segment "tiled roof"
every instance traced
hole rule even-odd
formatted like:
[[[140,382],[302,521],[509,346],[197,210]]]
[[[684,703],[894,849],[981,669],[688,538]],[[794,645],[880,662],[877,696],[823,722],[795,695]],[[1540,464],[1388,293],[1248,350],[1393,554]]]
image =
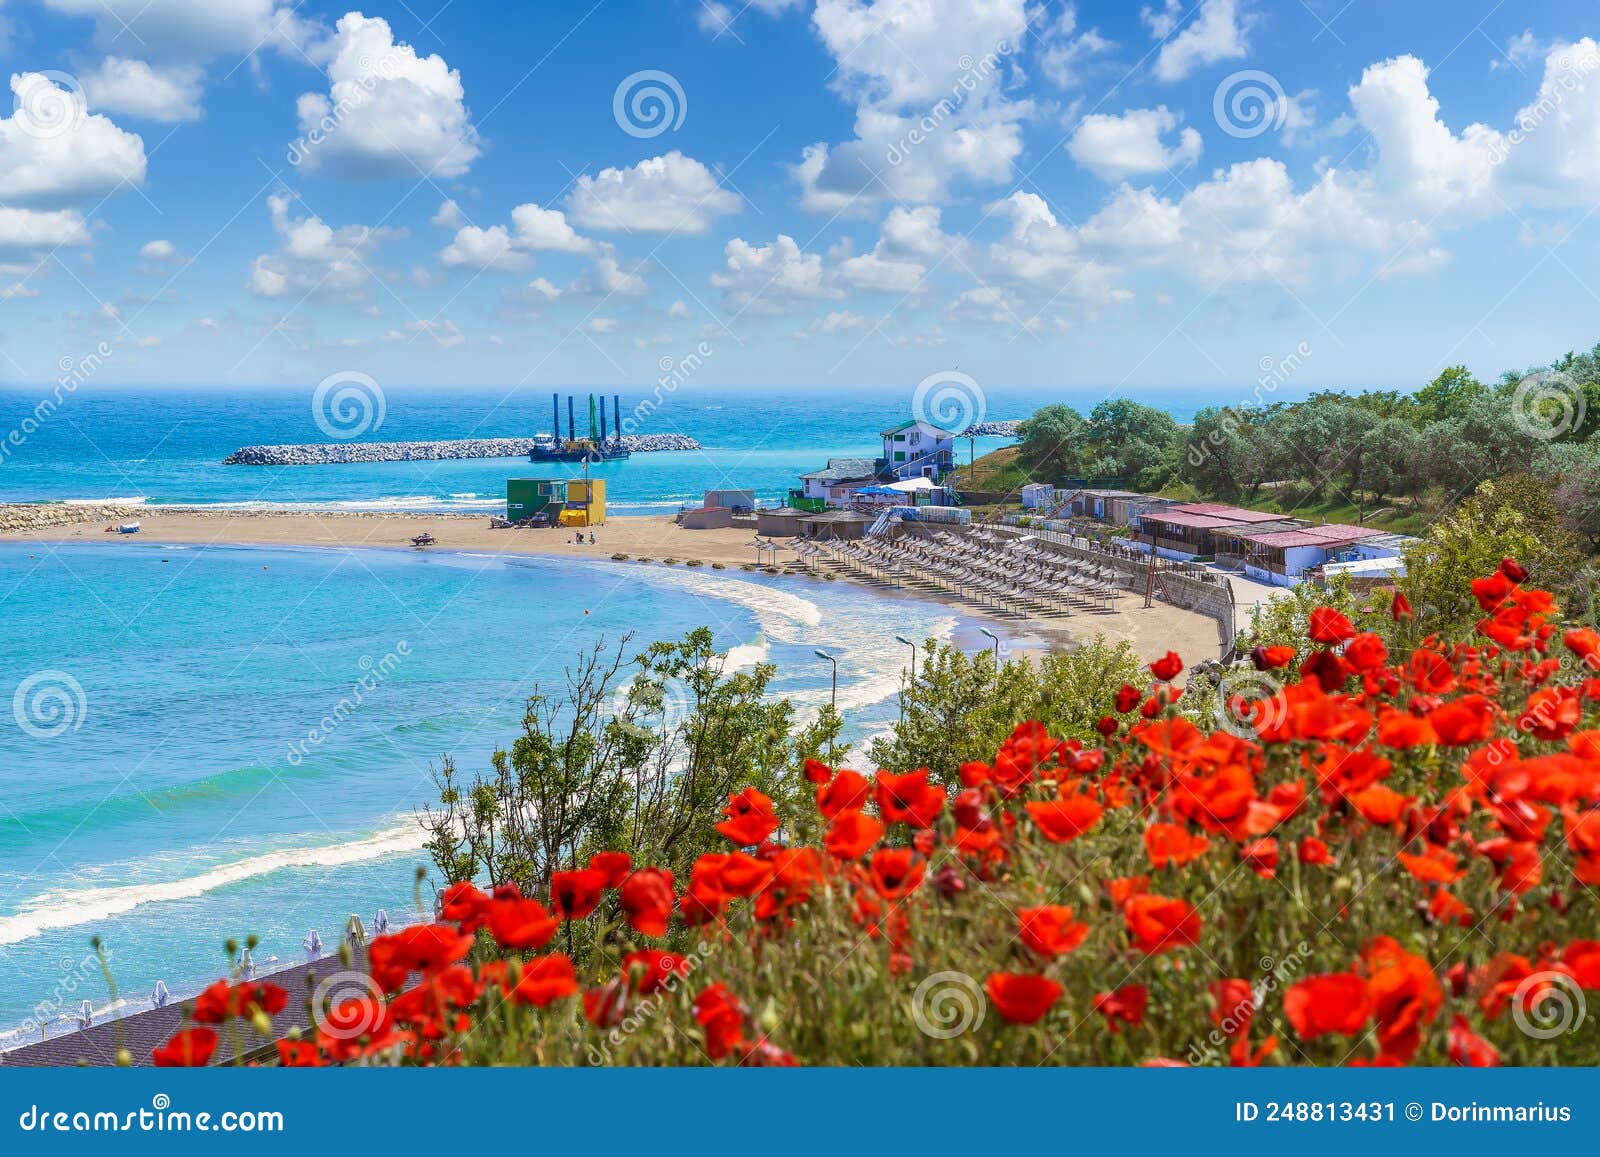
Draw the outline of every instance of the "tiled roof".
[[[800,475],[802,479],[823,482],[848,482],[877,477],[880,460],[869,458],[831,458],[825,468]]]

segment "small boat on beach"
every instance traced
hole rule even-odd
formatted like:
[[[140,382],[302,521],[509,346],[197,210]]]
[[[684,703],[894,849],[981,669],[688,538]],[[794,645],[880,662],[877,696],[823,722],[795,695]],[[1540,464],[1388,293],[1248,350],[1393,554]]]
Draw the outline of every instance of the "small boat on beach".
[[[135,521],[105,527],[105,533],[132,534],[138,533],[141,529],[140,522]]]
[[[411,540],[413,546],[419,548],[434,545],[437,541],[433,535],[426,533],[414,536]]]

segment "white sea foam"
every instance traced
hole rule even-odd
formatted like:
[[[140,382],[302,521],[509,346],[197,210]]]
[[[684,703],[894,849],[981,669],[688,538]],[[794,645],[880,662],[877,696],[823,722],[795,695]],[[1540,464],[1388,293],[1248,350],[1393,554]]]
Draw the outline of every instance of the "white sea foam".
[[[165,882],[86,889],[58,890],[39,895],[17,914],[0,917],[0,945],[14,944],[52,931],[104,920],[149,904],[191,899],[231,884],[286,869],[345,866],[424,847],[424,833],[417,824],[403,824],[364,838],[340,844],[285,849],[221,865],[188,877]]]
[[[748,667],[753,667],[767,660],[771,649],[762,638],[755,643],[734,645],[726,653],[727,659],[725,668],[729,673]]]
[[[651,579],[712,599],[733,602],[754,612],[764,635],[785,643],[799,642],[802,629],[818,627],[822,620],[821,608],[809,600],[771,586],[723,577],[704,576],[683,572],[652,572]]]
[[[149,501],[148,496],[128,496],[124,497],[72,498],[61,500],[64,505],[98,506],[103,505],[136,506],[146,505]]]

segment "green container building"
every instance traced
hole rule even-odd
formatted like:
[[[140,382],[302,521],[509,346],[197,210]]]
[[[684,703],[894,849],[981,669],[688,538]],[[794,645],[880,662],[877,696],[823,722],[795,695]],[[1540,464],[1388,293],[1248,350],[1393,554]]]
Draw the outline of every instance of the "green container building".
[[[568,482],[563,479],[537,479],[519,478],[507,480],[506,501],[508,520],[514,523],[541,513],[547,513],[554,522],[566,504]]]

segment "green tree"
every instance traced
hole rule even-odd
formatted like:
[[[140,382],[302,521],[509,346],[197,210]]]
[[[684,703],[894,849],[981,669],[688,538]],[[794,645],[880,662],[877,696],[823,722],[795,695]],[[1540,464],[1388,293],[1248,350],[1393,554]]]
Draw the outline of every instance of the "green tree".
[[[1020,458],[1035,477],[1054,479],[1074,474],[1081,468],[1084,452],[1085,422],[1081,415],[1067,405],[1053,404],[1041,408],[1020,424],[1019,435],[1021,442]]]
[[[1473,402],[1486,396],[1489,391],[1465,366],[1457,365],[1446,368],[1429,384],[1416,391],[1413,401],[1418,419],[1423,423],[1443,420],[1461,416]]]
[[[1401,586],[1423,620],[1443,632],[1467,635],[1482,614],[1470,592],[1470,580],[1492,574],[1504,557],[1513,557],[1530,571],[1530,582],[1564,597],[1577,581],[1584,562],[1572,535],[1563,525],[1547,484],[1524,474],[1483,482],[1462,506],[1434,521],[1425,538],[1406,552],[1407,575]]]
[[[1133,487],[1154,489],[1166,482],[1164,464],[1169,461],[1169,451],[1180,439],[1180,430],[1172,416],[1164,410],[1123,399],[1108,399],[1095,406],[1087,420],[1088,461],[1086,468],[1090,474],[1124,477]]]

